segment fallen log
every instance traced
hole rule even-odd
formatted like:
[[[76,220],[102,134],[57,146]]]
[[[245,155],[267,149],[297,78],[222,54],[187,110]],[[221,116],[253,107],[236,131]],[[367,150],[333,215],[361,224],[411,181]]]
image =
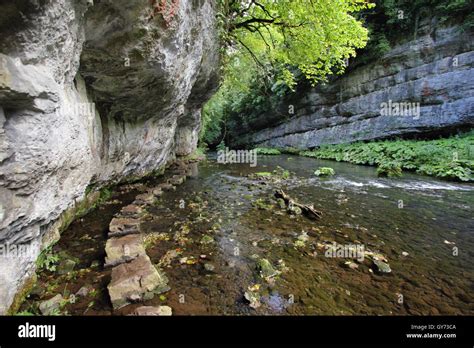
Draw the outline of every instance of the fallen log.
[[[299,207],[306,216],[312,219],[317,220],[321,218],[322,216],[322,212],[315,209],[313,205],[307,205],[301,204],[299,203],[294,200],[282,190],[278,190],[275,192],[275,196],[278,200],[279,198],[283,199],[287,207],[295,206]]]

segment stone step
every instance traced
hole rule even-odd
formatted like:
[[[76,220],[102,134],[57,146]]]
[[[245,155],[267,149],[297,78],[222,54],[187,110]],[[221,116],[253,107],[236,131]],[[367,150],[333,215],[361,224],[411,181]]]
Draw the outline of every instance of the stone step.
[[[169,183],[161,183],[163,184],[159,184],[158,187],[159,188],[164,191],[166,192],[167,191],[172,191],[176,190],[176,187],[173,185]]]
[[[111,276],[111,281],[108,287],[109,295],[114,309],[117,310],[129,304],[151,299],[156,295],[170,290],[167,277],[156,269],[148,256],[142,255],[128,263],[124,263],[113,268]]]
[[[142,193],[144,194],[137,195],[135,198],[134,204],[142,204],[149,205],[154,203],[156,199],[154,195],[151,193]]]
[[[125,217],[114,217],[109,225],[109,230],[108,237],[115,237],[127,235],[132,234],[141,234],[140,223],[141,223],[140,219]]]
[[[163,195],[163,190],[159,187],[152,189],[151,192],[155,197],[159,197]]]
[[[145,249],[143,245],[143,235],[139,234],[126,235],[128,236],[110,238],[106,243],[105,251],[106,251],[105,267],[109,267],[116,266],[123,263],[129,262],[140,256],[146,255]]]
[[[169,183],[176,186],[184,183],[186,179],[186,176],[184,175],[174,175],[168,180],[168,184]]]
[[[135,204],[131,204],[122,208],[120,214],[121,212],[121,215],[129,217],[135,217],[140,215],[143,214],[144,210],[141,206]]]
[[[172,308],[168,306],[160,306],[156,307],[150,306],[143,306],[135,309],[133,313],[130,315],[141,316],[171,316],[172,314]]]

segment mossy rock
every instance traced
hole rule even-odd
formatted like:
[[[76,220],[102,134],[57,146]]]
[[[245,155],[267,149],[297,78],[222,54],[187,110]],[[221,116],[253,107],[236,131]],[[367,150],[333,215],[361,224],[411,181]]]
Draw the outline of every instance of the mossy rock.
[[[331,176],[335,175],[335,172],[333,168],[327,167],[319,167],[314,173],[315,175],[319,177],[322,176]]]

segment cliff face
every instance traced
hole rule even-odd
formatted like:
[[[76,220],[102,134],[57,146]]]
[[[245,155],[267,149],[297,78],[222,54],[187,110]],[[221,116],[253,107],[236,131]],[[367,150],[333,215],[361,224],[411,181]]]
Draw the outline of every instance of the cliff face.
[[[233,147],[256,145],[268,147],[293,147],[305,149],[324,145],[420,134],[434,134],[473,127],[474,120],[474,42],[472,33],[464,32],[457,26],[441,27],[434,20],[423,23],[414,39],[411,33],[411,38],[396,46],[378,61],[350,70],[344,75],[323,86],[311,89],[304,89],[282,101],[280,106],[261,116],[259,124],[249,126],[255,132],[240,135],[234,139]],[[397,114],[396,107],[405,107],[406,114]],[[391,113],[386,112],[391,105]],[[294,115],[288,112],[294,109]]]
[[[4,253],[8,249],[10,254],[0,256],[0,315],[8,310],[17,292],[34,273],[35,261],[40,252],[48,243],[60,215],[84,198],[87,186],[116,181],[128,176],[140,176],[162,167],[174,156],[190,154],[196,148],[201,106],[217,87],[219,62],[214,4],[209,0],[169,0],[167,8],[159,7],[159,1],[93,0],[21,0],[0,5],[0,244]],[[21,245],[23,254],[15,255]]]

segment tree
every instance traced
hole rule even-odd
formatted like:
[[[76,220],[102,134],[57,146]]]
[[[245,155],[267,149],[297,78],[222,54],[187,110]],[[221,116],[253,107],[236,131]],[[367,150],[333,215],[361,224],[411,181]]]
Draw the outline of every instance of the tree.
[[[227,35],[225,40],[231,52],[246,52],[260,69],[267,71],[278,71],[285,82],[291,87],[295,85],[294,74],[289,67],[296,67],[314,84],[320,81],[326,81],[328,75],[334,72],[342,73],[349,58],[355,56],[356,50],[365,46],[368,39],[368,30],[353,16],[356,12],[374,6],[366,0],[221,0],[225,31]]]

